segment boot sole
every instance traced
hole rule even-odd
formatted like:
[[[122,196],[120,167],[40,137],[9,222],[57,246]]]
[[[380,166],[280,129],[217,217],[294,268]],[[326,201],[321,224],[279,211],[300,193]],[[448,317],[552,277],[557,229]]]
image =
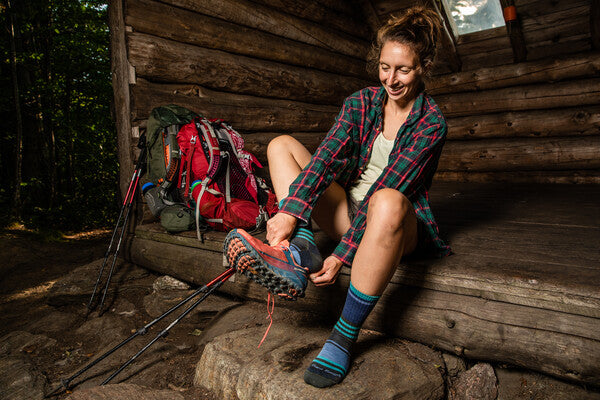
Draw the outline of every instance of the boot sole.
[[[272,272],[264,261],[253,247],[249,245],[243,237],[229,234],[224,243],[224,249],[229,265],[235,267],[237,272],[244,275],[264,287],[272,293],[288,300],[297,300],[298,297],[304,297],[304,290],[299,290],[293,282]]]

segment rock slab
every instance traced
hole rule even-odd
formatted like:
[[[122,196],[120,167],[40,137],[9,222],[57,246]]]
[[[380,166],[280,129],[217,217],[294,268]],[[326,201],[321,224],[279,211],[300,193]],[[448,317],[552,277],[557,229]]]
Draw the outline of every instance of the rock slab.
[[[206,387],[215,393],[218,398],[246,400],[263,399],[275,400],[308,399],[337,400],[367,398],[374,400],[383,399],[405,399],[434,400],[444,398],[444,382],[439,365],[411,356],[408,348],[399,341],[384,339],[380,336],[363,335],[357,344],[355,354],[349,375],[341,384],[325,389],[318,389],[304,383],[303,378],[304,371],[319,351],[330,333],[328,329],[293,326],[289,324],[273,325],[262,347],[257,349],[257,343],[264,333],[264,326],[230,332],[219,336],[206,345],[204,352],[196,368],[194,384]],[[424,345],[420,352],[426,351],[435,352]],[[440,358],[437,354],[427,358],[432,360]]]
[[[86,389],[76,391],[69,396],[66,400],[131,400],[135,399],[154,400],[184,400],[184,396],[171,390],[160,390],[148,388],[142,386],[131,384],[118,384],[114,385],[98,386]]]

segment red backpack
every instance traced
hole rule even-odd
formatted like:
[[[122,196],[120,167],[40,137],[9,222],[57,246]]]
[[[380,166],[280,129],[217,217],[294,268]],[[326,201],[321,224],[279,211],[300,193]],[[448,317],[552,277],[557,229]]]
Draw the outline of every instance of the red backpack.
[[[182,126],[177,133],[177,140],[181,154],[178,185],[185,199],[189,199],[196,212],[196,226],[200,227],[199,220],[201,216],[213,229],[225,231],[235,228],[252,229],[259,229],[263,227],[266,220],[277,212],[277,203],[275,195],[271,192],[262,179],[255,175],[254,171],[262,166],[255,156],[243,149],[244,142],[240,134],[229,125],[221,120],[196,117],[188,124]]]

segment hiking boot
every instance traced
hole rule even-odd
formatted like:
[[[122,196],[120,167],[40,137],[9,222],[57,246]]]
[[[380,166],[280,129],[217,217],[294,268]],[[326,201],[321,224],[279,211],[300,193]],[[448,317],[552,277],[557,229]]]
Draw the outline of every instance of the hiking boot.
[[[289,248],[289,244],[286,240],[275,246],[271,246],[253,237],[242,229],[233,229],[227,236],[224,243],[224,251],[230,266],[266,288],[272,293],[289,300],[295,300],[299,297],[304,297],[305,290],[308,282],[308,269],[296,263]]]

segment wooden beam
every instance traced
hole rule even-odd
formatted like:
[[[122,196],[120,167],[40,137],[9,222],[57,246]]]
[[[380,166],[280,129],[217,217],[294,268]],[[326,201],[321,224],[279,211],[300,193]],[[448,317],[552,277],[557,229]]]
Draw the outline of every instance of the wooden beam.
[[[126,23],[136,31],[184,43],[194,44],[201,47],[224,51],[260,59],[276,61],[288,64],[312,68],[339,74],[367,78],[366,62],[328,50],[318,46],[307,44],[236,24],[195,12],[171,6],[153,0],[128,0]]]
[[[592,48],[596,50],[600,50],[600,0],[591,0],[590,11],[590,32],[592,44]]]
[[[595,78],[543,84],[524,85],[500,89],[495,89],[478,92],[467,92],[452,94],[438,95],[434,97],[447,118],[454,117],[502,112],[584,106],[591,106],[600,104],[600,78]]]
[[[319,24],[296,17],[247,0],[205,0],[201,2],[194,0],[163,0],[164,3],[194,11],[241,25],[257,29],[290,39],[322,47],[338,53],[364,60],[368,52],[369,46],[368,42]]]
[[[328,26],[364,40],[370,40],[371,34],[368,26],[363,23],[363,21],[358,21],[346,12],[349,12],[347,5],[343,13],[330,8],[322,4],[318,1],[304,1],[300,2],[296,0],[253,0],[253,1],[273,9],[315,22],[324,26]]]
[[[521,62],[526,60],[527,56],[527,52],[526,43],[524,39],[521,24],[518,18],[516,8],[514,4],[514,0],[500,0],[500,3],[503,9],[506,26],[512,47],[514,56],[514,62]]]
[[[108,11],[110,38],[111,62],[111,71],[115,113],[115,119],[117,131],[117,137],[118,159],[120,167],[119,172],[119,183],[121,196],[125,196],[134,169],[131,132],[130,113],[129,66],[127,55],[125,25],[124,19],[123,0],[110,0],[108,4]]]
[[[477,70],[437,76],[427,81],[426,85],[428,93],[433,95],[494,89],[512,86],[525,85],[540,83],[555,82],[577,78],[596,77],[600,76],[600,53],[594,52],[587,52],[582,54],[509,65],[501,68],[495,67],[477,69]]]
[[[434,186],[438,182],[457,182],[480,183],[503,182],[510,184],[525,183],[559,184],[596,185],[600,184],[600,170],[569,170],[565,171],[522,171],[500,172],[465,172],[451,171],[445,172],[441,171],[437,172],[434,178]]]
[[[133,33],[128,36],[130,62],[134,65],[138,76],[154,81],[176,83],[190,83],[205,86],[211,89],[258,96],[304,101],[314,103],[341,105],[342,101],[351,93],[370,85],[371,81],[329,73],[311,69],[285,65],[275,62],[234,55],[226,52],[198,47],[138,33]]]
[[[133,100],[132,116],[135,122],[140,124],[147,119],[152,109],[158,106],[166,104],[177,104],[211,118],[221,118],[231,123],[234,128],[244,132],[253,131],[268,132],[266,131],[287,132],[301,131],[306,132],[314,131],[319,132],[328,131],[333,124],[335,117],[339,111],[339,107],[305,103],[292,101],[241,95],[210,90],[197,85],[173,84],[161,84],[149,82],[140,78],[137,85],[132,88]]]
[[[439,163],[438,171],[460,171],[464,172],[477,171],[512,171],[569,170],[600,169],[600,136],[586,136],[584,137],[517,139],[509,140],[497,139],[470,141],[448,141],[445,145]]]
[[[600,135],[600,108],[593,106],[588,107],[578,107],[528,111],[496,113],[453,118],[448,118],[448,140],[454,140],[497,138],[511,138],[522,137],[529,138],[540,137]]]

